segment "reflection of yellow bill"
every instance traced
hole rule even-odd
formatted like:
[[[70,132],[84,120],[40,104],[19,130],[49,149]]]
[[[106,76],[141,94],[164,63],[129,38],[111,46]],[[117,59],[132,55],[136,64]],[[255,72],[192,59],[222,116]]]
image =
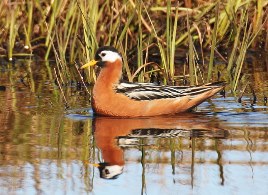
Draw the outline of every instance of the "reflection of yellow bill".
[[[91,61],[85,64],[80,68],[82,69],[87,68],[87,67],[96,65],[98,61],[94,60],[91,60]]]
[[[87,161],[83,161],[84,165],[85,164],[91,165],[98,168],[100,165],[96,163],[91,163]]]
[[[95,163],[92,163],[91,165],[98,168],[100,165]]]

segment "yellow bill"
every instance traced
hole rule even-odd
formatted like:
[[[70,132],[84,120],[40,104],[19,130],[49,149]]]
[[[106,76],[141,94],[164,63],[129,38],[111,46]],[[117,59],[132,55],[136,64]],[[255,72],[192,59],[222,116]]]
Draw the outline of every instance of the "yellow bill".
[[[87,67],[96,65],[98,61],[94,60],[91,60],[91,61],[85,64],[80,68],[82,69],[87,68]]]

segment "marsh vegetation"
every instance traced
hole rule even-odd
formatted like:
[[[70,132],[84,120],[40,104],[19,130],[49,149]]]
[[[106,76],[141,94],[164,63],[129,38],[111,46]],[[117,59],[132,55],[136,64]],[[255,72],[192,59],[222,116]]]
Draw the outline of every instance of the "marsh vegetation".
[[[13,61],[21,57],[37,58],[48,60],[55,59],[57,63],[56,71],[61,79],[60,83],[65,84],[73,79],[79,80],[79,75],[72,70],[75,64],[79,65],[92,59],[98,46],[109,45],[115,46],[123,54],[125,79],[131,81],[155,81],[172,84],[199,84],[215,80],[225,80],[231,84],[231,89],[235,92],[242,78],[241,73],[246,54],[249,50],[268,51],[268,24],[267,19],[268,1],[264,0],[236,1],[229,0],[221,1],[203,1],[199,0],[193,1],[175,1],[171,0],[165,1],[152,0],[148,1],[136,0],[113,1],[107,0],[96,0],[86,1],[82,0],[68,1],[38,1],[24,0],[12,2],[5,0],[0,2],[0,24],[1,28],[0,37],[0,54],[8,60]],[[95,81],[95,70],[90,70],[87,74],[87,82]],[[217,59],[221,59],[223,66],[219,69],[215,64]],[[242,84],[241,89],[246,85]]]

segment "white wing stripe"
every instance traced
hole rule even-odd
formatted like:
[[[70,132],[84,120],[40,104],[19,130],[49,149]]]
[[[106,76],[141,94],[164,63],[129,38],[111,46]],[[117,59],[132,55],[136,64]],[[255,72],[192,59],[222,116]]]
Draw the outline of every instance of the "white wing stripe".
[[[122,93],[129,97],[129,98],[139,100],[149,100],[167,98],[173,98],[185,96],[195,96],[202,93],[206,92],[214,88],[217,88],[222,87],[219,82],[218,84],[214,86],[213,84],[206,85],[193,87],[185,86],[158,86],[152,83],[121,83],[116,86],[115,87],[115,91],[118,93]]]

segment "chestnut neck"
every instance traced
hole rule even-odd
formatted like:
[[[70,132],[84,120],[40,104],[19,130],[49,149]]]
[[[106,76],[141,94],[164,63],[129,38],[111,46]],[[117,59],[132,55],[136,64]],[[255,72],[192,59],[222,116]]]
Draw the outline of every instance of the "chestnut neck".
[[[104,87],[112,87],[116,84],[118,84],[121,78],[122,74],[122,61],[119,59],[113,62],[106,62],[104,66],[102,68],[98,77],[95,85],[99,85],[100,84]]]

